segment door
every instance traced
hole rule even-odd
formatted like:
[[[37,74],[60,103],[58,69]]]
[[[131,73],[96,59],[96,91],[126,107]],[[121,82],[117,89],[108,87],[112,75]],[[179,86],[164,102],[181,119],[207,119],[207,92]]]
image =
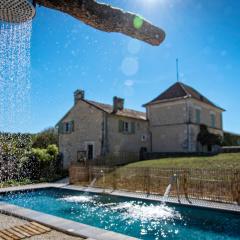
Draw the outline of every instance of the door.
[[[88,160],[92,160],[93,158],[93,144],[88,144],[87,149],[87,156]]]

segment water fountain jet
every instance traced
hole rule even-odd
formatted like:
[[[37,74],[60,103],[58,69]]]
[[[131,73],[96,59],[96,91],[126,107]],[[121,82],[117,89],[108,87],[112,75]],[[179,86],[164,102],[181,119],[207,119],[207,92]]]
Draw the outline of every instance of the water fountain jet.
[[[166,189],[162,199],[162,203],[165,203],[167,199],[169,196],[169,194],[171,190],[173,183],[177,180],[177,176],[175,173],[174,175],[170,177],[170,182]]]

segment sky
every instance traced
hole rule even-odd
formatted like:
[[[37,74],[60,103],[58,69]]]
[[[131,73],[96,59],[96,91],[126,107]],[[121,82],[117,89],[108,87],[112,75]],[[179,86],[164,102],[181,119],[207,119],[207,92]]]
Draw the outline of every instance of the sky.
[[[96,30],[63,13],[37,6],[37,14],[33,21],[31,45],[31,108],[30,119],[26,125],[19,127],[19,131],[26,132],[38,132],[50,126],[54,126],[73,104],[73,92],[77,89],[85,89],[85,98],[111,104],[113,96],[123,97],[127,108],[144,111],[143,104],[154,98],[171,85],[176,82],[176,58],[179,58],[179,69],[180,81],[192,86],[218,105],[227,110],[223,116],[225,130],[233,132],[240,133],[240,106],[239,102],[240,84],[240,1],[232,0],[114,0],[101,0],[104,2],[131,12],[135,12],[139,14],[161,28],[166,32],[166,40],[159,46],[152,46],[118,33],[107,33]]]

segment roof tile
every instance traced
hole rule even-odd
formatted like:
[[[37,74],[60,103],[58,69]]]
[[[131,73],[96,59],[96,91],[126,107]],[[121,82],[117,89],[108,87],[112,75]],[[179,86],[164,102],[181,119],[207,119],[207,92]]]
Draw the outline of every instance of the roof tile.
[[[220,109],[223,110],[224,110],[215,104],[199,92],[193,88],[187,85],[180,82],[177,82],[171,86],[157,97],[151,101],[145,104],[144,106],[150,105],[156,103],[164,101],[180,99],[187,98],[187,97],[195,99]]]
[[[146,113],[129,109],[124,108],[124,109],[120,111],[120,110],[115,113],[113,113],[113,106],[109,104],[106,104],[84,99],[84,101],[106,112],[110,114],[114,114],[118,116],[128,117],[142,120],[146,120]]]

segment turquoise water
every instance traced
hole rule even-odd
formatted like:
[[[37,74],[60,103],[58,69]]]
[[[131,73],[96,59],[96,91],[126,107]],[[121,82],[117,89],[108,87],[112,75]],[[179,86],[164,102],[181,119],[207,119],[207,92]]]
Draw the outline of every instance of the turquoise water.
[[[0,200],[23,207],[86,224],[132,236],[141,239],[151,240],[166,239],[180,239],[195,240],[199,239],[216,240],[227,240],[240,239],[240,215],[236,214],[212,210],[168,204],[164,205],[154,201],[149,201],[101,194],[85,193],[78,191],[52,188],[47,189],[9,193],[0,195]]]

